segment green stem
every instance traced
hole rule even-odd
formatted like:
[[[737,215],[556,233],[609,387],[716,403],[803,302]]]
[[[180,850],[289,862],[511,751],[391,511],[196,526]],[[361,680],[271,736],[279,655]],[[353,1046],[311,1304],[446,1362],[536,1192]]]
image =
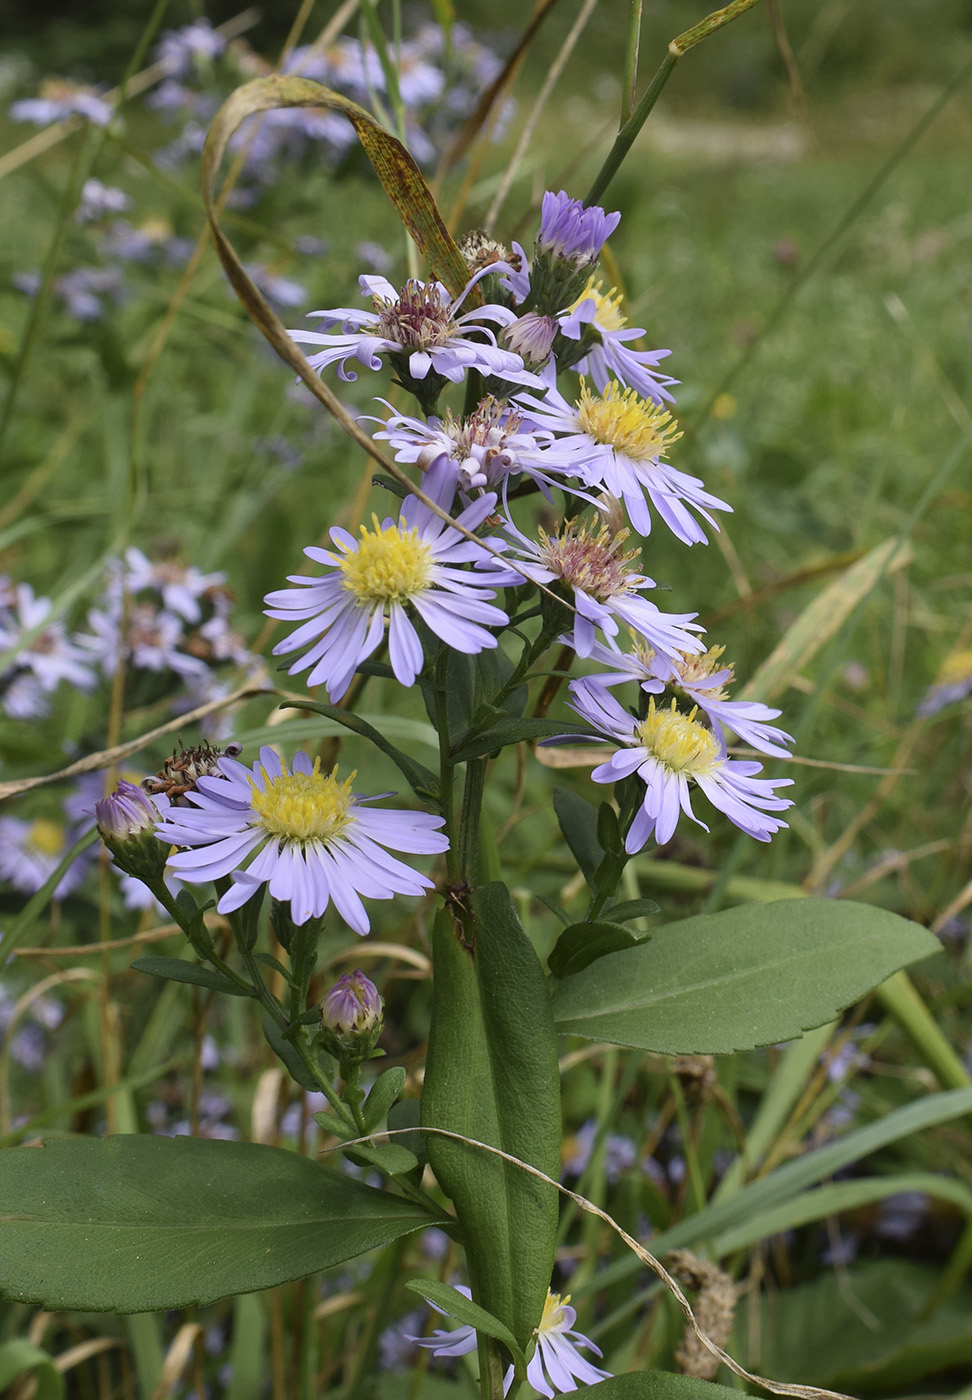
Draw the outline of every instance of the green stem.
[[[666,56],[653,77],[634,113],[621,128],[609,153],[584,201],[587,206],[599,201],[629,152],[638,134],[651,112],[676,65],[685,52],[753,6],[757,0],[734,0],[728,6],[709,15],[697,25],[684,32],[670,42]]]
[[[162,879],[143,880],[154,896],[174,921],[189,936],[185,915],[182,909],[172,895]],[[248,995],[258,996],[258,989],[241,976],[211,947],[205,955],[205,960],[240,988],[246,990]]]
[[[640,32],[642,16],[642,0],[630,0],[629,27],[625,55],[625,63],[622,94],[621,117],[622,125],[630,119],[634,110],[640,40]]]
[[[505,1370],[496,1342],[478,1332],[477,1336],[480,1367],[480,1388],[481,1400],[503,1400],[503,1379]]]
[[[439,744],[440,766],[440,803],[445,822],[445,831],[450,843],[446,858],[447,864],[447,880],[450,885],[458,885],[460,878],[461,865],[456,840],[454,778],[455,767],[450,756],[450,739],[445,674],[444,648],[443,654],[436,666],[436,674],[434,678],[435,694],[436,726]]]
[[[479,828],[484,794],[484,787],[488,758],[481,758],[468,761],[460,820],[459,841],[459,860],[460,878],[471,884],[475,883]]]

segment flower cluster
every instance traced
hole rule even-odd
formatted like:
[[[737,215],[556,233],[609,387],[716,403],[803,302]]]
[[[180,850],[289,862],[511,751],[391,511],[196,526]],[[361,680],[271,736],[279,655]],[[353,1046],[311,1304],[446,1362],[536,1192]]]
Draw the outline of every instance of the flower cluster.
[[[393,676],[406,686],[423,677],[441,645],[470,655],[497,646],[497,632],[522,605],[523,586],[540,589],[544,616],[560,618],[561,643],[600,671],[571,681],[571,704],[590,729],[615,750],[593,773],[594,782],[614,784],[636,773],[645,787],[639,810],[629,818],[625,839],[628,853],[672,839],[681,813],[698,823],[689,795],[694,787],[743,831],[765,841],[784,824],[779,814],[791,804],[776,791],[791,780],[762,777],[761,763],[729,756],[727,732],[772,758],[788,757],[790,736],[770,723],[779,713],[756,701],[730,701],[726,688],[733,676],[718,647],[707,650],[693,612],[666,613],[647,595],[658,586],[641,568],[639,546],[658,521],[685,545],[704,545],[726,504],[698,478],[667,461],[680,437],[670,389],[677,382],[657,369],[669,351],[633,349],[644,330],[628,326],[616,292],[604,292],[595,271],[603,243],[616,229],[621,215],[582,205],[562,192],[545,194],[532,263],[517,243],[510,250],[483,234],[462,241],[471,279],[455,301],[441,284],[410,280],[397,290],[385,277],[360,276],[371,310],[340,308],[312,313],[325,329],[291,331],[293,340],[314,350],[309,363],[322,374],[335,365],[339,380],[357,379],[351,363],[376,372],[386,359],[425,411],[422,418],[391,409],[375,434],[402,464],[419,468],[426,503],[408,494],[398,516],[361,528],[359,537],[332,528],[333,551],[310,547],[304,553],[325,568],[323,576],[297,576],[265,599],[270,617],[297,625],[274,648],[290,668],[339,699],[362,664],[386,651]],[[514,519],[514,501],[539,491],[552,506],[555,488],[569,500],[567,517],[529,536]],[[476,375],[489,394],[461,415],[437,405],[442,392]],[[462,312],[481,281],[493,299]],[[626,710],[613,689],[629,682],[636,695]],[[448,526],[430,505],[454,517]],[[511,602],[491,601],[506,589]]]

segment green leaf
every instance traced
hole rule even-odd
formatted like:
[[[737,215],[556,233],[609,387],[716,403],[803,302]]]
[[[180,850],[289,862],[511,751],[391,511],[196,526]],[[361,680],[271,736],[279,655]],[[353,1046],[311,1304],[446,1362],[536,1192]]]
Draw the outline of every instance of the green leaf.
[[[560,1167],[561,1119],[556,1043],[545,978],[534,949],[519,924],[508,890],[501,882],[480,886],[472,896],[473,914],[463,931],[472,948],[462,941],[450,910],[443,910],[435,920],[433,1014],[421,1109],[423,1125],[446,1129],[497,1147],[557,1179]],[[557,1189],[479,1149],[429,1134],[427,1148],[437,1179],[455,1204],[466,1247],[474,1299],[503,1322],[524,1348],[540,1319],[552,1271],[558,1210]]]
[[[0,1393],[6,1393],[17,1379],[31,1372],[35,1381],[34,1400],[61,1400],[65,1393],[64,1377],[54,1364],[50,1355],[25,1338],[15,1338],[0,1345]]]
[[[620,902],[608,908],[603,911],[604,918],[616,923],[624,923],[631,920],[650,916],[660,912],[660,906],[652,900],[643,898]]]
[[[197,986],[239,997],[253,996],[252,992],[215,970],[178,958],[159,956],[146,956],[136,959],[131,965],[132,969],[163,979]]]
[[[769,904],[752,904],[653,928],[651,942],[605,956],[579,974],[564,979],[552,996],[558,1029],[592,1039],[663,1053],[726,1053],[790,1039],[829,1020],[900,967],[939,950],[938,941],[923,928],[887,911],[852,902],[810,898]]]
[[[404,1286],[418,1294],[448,1316],[464,1324],[471,1325],[479,1332],[500,1341],[509,1351],[519,1371],[525,1375],[526,1360],[512,1333],[501,1321],[458,1290],[440,1281],[423,1278],[409,1280]]]
[[[606,921],[575,922],[563,931],[548,959],[549,970],[558,978],[566,978],[580,972],[596,960],[608,954],[636,946],[650,936],[645,933],[628,929],[620,924]]]
[[[926,1318],[922,1314],[941,1277],[939,1269],[910,1261],[885,1259],[854,1265],[849,1272],[826,1272],[812,1282],[759,1299],[760,1370],[769,1377],[799,1377],[801,1381],[862,1395],[900,1394],[923,1379],[960,1368],[966,1376],[972,1361],[972,1286],[965,1284]],[[744,1305],[737,1321],[736,1338],[746,1338],[750,1310]],[[953,1385],[935,1385],[931,1389],[951,1393]]]
[[[740,1400],[740,1391],[710,1382],[686,1376],[657,1371],[646,1371],[615,1376],[583,1389],[585,1393],[601,1392],[596,1400]]]
[[[501,647],[485,649],[477,654],[475,660],[480,679],[481,693],[488,698],[496,696],[508,682],[514,670],[514,663]],[[521,716],[527,703],[528,689],[526,683],[515,687],[503,702],[499,712],[514,716]]]
[[[293,1042],[285,1037],[275,1018],[268,1011],[263,1018],[262,1027],[265,1038],[296,1083],[305,1089],[317,1092],[320,1087],[294,1046]]]
[[[523,718],[512,717],[497,724],[463,742],[450,757],[456,763],[486,756],[507,746],[527,740],[531,741],[560,736],[580,735],[591,738],[593,733],[589,726],[568,722],[527,717]]]
[[[373,1085],[363,1107],[363,1116],[367,1132],[374,1131],[384,1120],[389,1110],[401,1095],[406,1079],[406,1070],[400,1066],[387,1070],[380,1075]]]
[[[321,701],[308,699],[297,704],[293,701],[280,706],[281,709],[297,708],[322,714],[362,737],[367,739],[390,758],[400,770],[416,796],[438,808],[440,788],[438,776],[391,743],[389,739],[376,728],[354,713]]]
[[[423,1164],[427,1163],[428,1155],[425,1136],[419,1130],[421,1108],[419,1099],[400,1100],[389,1109],[387,1116],[389,1129],[399,1133],[393,1140],[406,1148]],[[416,1131],[406,1134],[403,1130],[412,1128]]]
[[[406,1175],[412,1171],[419,1165],[418,1158],[398,1141],[373,1146],[357,1146],[347,1151],[347,1155],[355,1162],[374,1168],[391,1177]]]
[[[571,790],[559,787],[554,789],[553,802],[554,810],[561,832],[587,883],[591,888],[594,874],[605,854],[597,837],[598,811],[593,805]]]
[[[104,1139],[53,1139],[40,1148],[14,1148],[0,1153],[0,1293],[12,1299],[53,1309],[110,1310],[125,1313],[172,1309],[272,1287],[332,1266],[429,1224],[429,1215],[408,1200],[371,1188],[295,1153],[251,1143],[131,1135]]]

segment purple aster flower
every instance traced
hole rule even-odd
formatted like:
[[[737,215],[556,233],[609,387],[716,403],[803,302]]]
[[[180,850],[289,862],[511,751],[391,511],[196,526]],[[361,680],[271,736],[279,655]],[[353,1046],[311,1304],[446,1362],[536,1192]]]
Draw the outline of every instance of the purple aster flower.
[[[687,507],[692,506],[717,530],[717,523],[708,512],[712,509],[732,510],[728,504],[705,491],[701,481],[660,461],[680,435],[669,412],[611,380],[602,396],[592,394],[582,378],[580,399],[570,405],[551,384],[544,399],[520,393],[516,400],[528,423],[559,435],[549,451],[567,471],[576,472],[588,486],[599,488],[624,501],[633,527],[642,535],[650,534],[651,520],[648,499],[675,535],[686,544],[706,543],[706,535]]]
[[[621,298],[613,288],[607,295],[602,292],[600,283],[591,277],[586,288],[571,306],[557,320],[561,333],[576,342],[593,335],[595,340],[580,359],[571,362],[570,367],[591,378],[600,392],[604,392],[613,378],[655,404],[675,401],[667,388],[679,381],[657,371],[658,363],[672,353],[666,349],[639,351],[628,348],[626,342],[637,340],[646,334],[644,328],[630,327],[620,310]]]
[[[298,588],[277,590],[266,596],[268,616],[290,622],[305,619],[295,632],[273,648],[276,656],[311,647],[290,669],[290,675],[310,668],[309,686],[325,683],[332,700],[343,696],[358,665],[380,646],[388,626],[389,659],[397,680],[410,687],[424,665],[421,642],[408,612],[414,611],[445,644],[469,655],[497,646],[497,638],[485,629],[507,623],[507,613],[483,600],[494,596],[487,579],[462,567],[488,558],[488,551],[447,526],[414,496],[407,497],[398,520],[373,518],[373,529],[362,526],[359,539],[337,526],[330,533],[337,552],[308,546],[304,554],[330,569],[323,577],[289,576]],[[448,461],[439,461],[422,482],[428,496],[444,507],[450,505],[455,487],[455,472]],[[495,506],[495,496],[487,493],[459,514],[456,521],[471,532],[479,527]]]
[[[81,266],[58,278],[54,284],[54,291],[61,300],[69,315],[82,322],[98,321],[104,313],[106,299],[116,305],[121,305],[127,295],[124,278],[120,269]]]
[[[208,669],[205,660],[179,649],[185,637],[183,620],[172,613],[157,608],[151,603],[134,604],[125,615],[121,607],[112,603],[108,609],[91,609],[88,615],[90,633],[79,636],[79,641],[97,662],[106,676],[113,676],[123,658],[135,668],[158,673],[169,670],[184,678],[203,677]]]
[[[527,1365],[527,1380],[537,1393],[551,1400],[558,1394],[574,1391],[608,1377],[610,1373],[597,1368],[579,1353],[581,1348],[588,1349],[600,1357],[601,1353],[595,1344],[573,1328],[577,1313],[569,1304],[569,1295],[562,1296],[548,1290],[540,1323],[535,1330],[536,1347]],[[457,1357],[472,1352],[477,1345],[476,1331],[471,1325],[464,1325],[452,1330],[438,1329],[428,1338],[412,1337],[418,1345],[430,1349],[436,1357]],[[514,1374],[511,1366],[504,1377],[504,1394],[509,1390]],[[460,1284],[457,1290],[471,1297],[469,1289]]]
[[[16,586],[16,603],[13,611],[0,614],[0,652],[13,651],[17,668],[30,671],[44,692],[51,693],[63,680],[82,690],[90,690],[96,683],[96,677],[83,650],[67,638],[63,624],[58,620],[49,620],[53,606],[51,599],[35,596],[29,584],[23,583]]]
[[[580,200],[572,199],[563,191],[556,194],[547,191],[542,198],[540,230],[537,239],[537,253],[546,253],[573,263],[578,267],[596,262],[604,243],[620,223],[621,215],[617,212],[609,214],[598,206],[585,207]]]
[[[76,116],[80,116],[101,127],[108,127],[114,112],[113,106],[91,88],[82,87],[60,79],[50,79],[42,83],[39,96],[14,102],[9,109],[9,115],[12,120],[30,122],[38,126],[44,126]]]
[[[505,486],[511,477],[525,475],[538,482],[549,499],[548,488],[554,484],[543,449],[549,434],[522,431],[522,416],[504,402],[490,396],[481,401],[473,414],[457,418],[447,409],[444,419],[434,416],[424,420],[394,411],[374,437],[388,441],[398,461],[417,465],[424,472],[444,456],[452,464],[458,490],[467,495],[474,490]]]
[[[83,185],[80,202],[75,214],[76,221],[82,223],[96,221],[108,215],[122,213],[130,207],[132,201],[128,195],[120,189],[106,186],[97,178],[89,178]]]
[[[63,824],[45,818],[38,818],[31,821],[5,816],[0,818],[0,879],[6,880],[13,889],[28,895],[36,893],[54,873],[70,846],[68,834]],[[55,899],[63,899],[81,884],[92,859],[90,849],[73,861],[52,892]]]
[[[972,694],[972,648],[960,648],[949,654],[942,665],[935,683],[926,692],[916,710],[916,717],[923,718],[936,714],[942,709]]]
[[[787,823],[766,814],[787,809],[793,802],[775,796],[774,789],[791,784],[792,779],[759,779],[762,764],[728,759],[723,740],[695,718],[696,710],[687,715],[679,712],[673,699],[671,709],[656,709],[653,696],[649,701],[648,715],[641,721],[625,711],[604,687],[582,680],[570,683],[574,708],[587,722],[620,745],[607,761],[590,774],[597,783],[613,783],[636,772],[646,785],[644,800],[630,827],[624,846],[630,855],[641,850],[653,834],[658,845],[667,844],[676,829],[680,811],[708,831],[692,810],[689,789],[690,781],[740,829],[763,842]]]
[[[768,722],[782,713],[759,702],[730,701],[724,688],[733,681],[733,666],[722,664],[723,647],[715,646],[697,655],[661,655],[636,640],[633,652],[622,653],[615,647],[595,643],[590,658],[614,669],[590,679],[609,687],[634,678],[646,693],[661,694],[667,686],[679,697],[684,696],[704,711],[716,730],[728,729],[754,748],[776,757],[790,758],[786,744],[793,743],[792,736]]]
[[[657,650],[671,655],[702,650],[704,645],[690,634],[703,629],[692,621],[698,614],[665,614],[640,593],[656,586],[653,580],[630,567],[638,552],[623,553],[628,531],[613,532],[605,522],[595,527],[587,522],[567,521],[558,535],[549,535],[540,527],[537,541],[531,541],[508,519],[502,529],[511,542],[511,552],[521,566],[515,571],[494,557],[482,566],[486,578],[506,586],[518,586],[524,574],[537,583],[548,584],[558,579],[572,589],[575,618],[569,643],[580,656],[589,657],[595,644],[595,628],[599,626],[609,636],[617,635],[620,620]]]
[[[325,776],[304,752],[295,754],[292,773],[270,747],[263,747],[252,770],[228,756],[219,759],[219,775],[199,778],[196,789],[186,795],[193,807],[172,807],[156,830],[160,841],[183,848],[169,858],[169,868],[185,882],[200,883],[231,877],[231,888],[219,898],[218,911],[226,914],[240,907],[265,883],[275,899],[289,902],[295,924],[323,915],[331,901],[346,924],[363,936],[371,926],[360,896],[385,900],[395,894],[420,895],[432,888],[432,881],[391,856],[385,848],[416,854],[437,854],[448,848],[441,817],[413,811],[368,808],[366,799],[351,793],[351,779],[340,783],[336,771]]]
[[[200,66],[208,65],[225,50],[227,40],[213,29],[209,21],[202,18],[179,29],[164,32],[156,48],[156,61],[172,76],[189,76]]]
[[[515,383],[542,388],[542,381],[525,370],[521,356],[497,347],[495,333],[484,323],[491,322],[506,326],[518,318],[510,309],[493,303],[457,315],[465,295],[481,274],[476,275],[454,302],[442,283],[408,280],[399,293],[383,276],[363,275],[358,280],[364,294],[371,296],[373,309],[365,312],[347,308],[311,313],[326,326],[341,326],[340,334],[295,330],[288,332],[298,344],[325,347],[308,358],[315,371],[337,362],[339,379],[352,382],[358,375],[346,367],[352,358],[373,371],[381,367],[381,356],[388,355],[404,377],[423,382],[431,373],[458,384],[471,369]]]
[[[188,566],[173,558],[153,562],[138,548],[131,546],[125,552],[124,588],[132,595],[146,589],[157,590],[160,594],[164,608],[191,623],[197,623],[202,615],[200,601],[208,591],[225,585],[226,575],[222,572],[203,574],[193,566]]]

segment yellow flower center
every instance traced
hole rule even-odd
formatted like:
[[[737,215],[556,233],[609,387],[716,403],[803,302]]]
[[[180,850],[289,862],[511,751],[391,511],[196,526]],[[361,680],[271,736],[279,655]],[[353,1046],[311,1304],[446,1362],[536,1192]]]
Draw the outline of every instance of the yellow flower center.
[[[563,1314],[564,1308],[570,1303],[570,1295],[561,1295],[548,1290],[540,1322],[536,1330],[537,1335],[541,1336],[564,1330],[565,1324]]]
[[[610,446],[620,454],[638,460],[653,459],[665,454],[682,433],[676,428],[670,413],[639,397],[633,389],[622,390],[617,381],[611,380],[602,396],[593,395],[582,378],[582,393],[576,405],[579,425],[597,443]]]
[[[690,715],[680,714],[673,699],[670,709],[656,710],[653,697],[649,703],[649,713],[637,728],[636,732],[641,745],[672,772],[683,773],[691,777],[710,773],[722,764],[719,746],[711,731],[695,719],[697,709],[693,708]]]
[[[972,674],[972,649],[962,649],[953,652],[947,657],[940,668],[937,685],[954,684],[965,679]]]
[[[602,283],[592,275],[582,293],[569,307],[568,311],[576,311],[583,302],[593,300],[596,307],[594,319],[597,327],[603,330],[612,331],[623,329],[628,320],[621,312],[622,295],[613,287],[609,293],[602,293]]]
[[[63,827],[56,822],[46,819],[36,819],[31,824],[28,834],[28,839],[30,846],[39,853],[50,856],[56,856],[61,854],[65,846],[65,836]]]
[[[399,525],[380,526],[377,517],[372,516],[373,532],[362,526],[357,552],[348,555],[340,566],[343,573],[343,585],[362,604],[404,602],[429,587],[432,579],[432,547],[419,538],[417,529],[406,530]]]
[[[319,757],[311,774],[287,773],[271,778],[260,764],[258,771],[263,775],[265,786],[262,793],[253,782],[252,809],[262,827],[272,835],[298,842],[331,842],[356,820],[351,812],[354,802],[350,787],[355,774],[342,783],[337,780],[337,770],[326,776],[319,773]]]

